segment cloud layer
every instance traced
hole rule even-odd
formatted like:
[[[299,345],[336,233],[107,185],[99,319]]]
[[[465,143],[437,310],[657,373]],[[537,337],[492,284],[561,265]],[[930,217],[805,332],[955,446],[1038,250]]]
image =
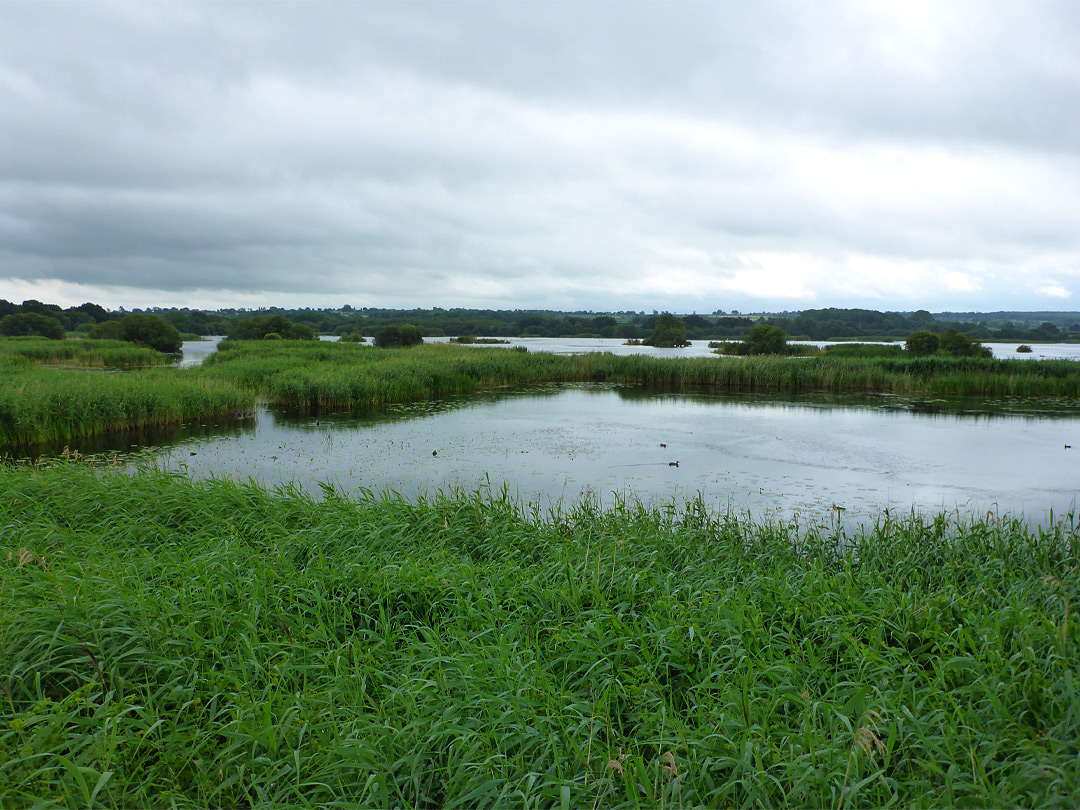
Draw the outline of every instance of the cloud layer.
[[[483,306],[496,308],[742,310],[850,306],[890,309],[1055,309],[1076,307],[1080,281],[1080,5],[1060,3],[877,3],[873,4],[515,3],[43,4],[7,4],[0,50],[0,297],[118,305]]]

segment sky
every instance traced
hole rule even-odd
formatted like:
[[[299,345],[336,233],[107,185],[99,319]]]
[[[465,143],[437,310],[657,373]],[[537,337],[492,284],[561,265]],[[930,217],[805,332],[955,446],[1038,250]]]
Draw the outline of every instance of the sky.
[[[0,298],[76,305],[90,300],[108,307],[458,307],[614,311],[781,311],[835,306],[907,311],[1079,310],[1080,306],[1080,3],[1071,0],[840,2],[629,2],[509,0],[498,2],[53,2],[0,0]]]

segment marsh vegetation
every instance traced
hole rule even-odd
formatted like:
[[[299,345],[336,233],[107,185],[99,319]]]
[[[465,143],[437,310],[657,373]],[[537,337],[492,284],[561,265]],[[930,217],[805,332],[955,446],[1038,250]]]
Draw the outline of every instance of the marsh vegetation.
[[[0,653],[6,663],[0,705],[0,804],[49,806],[477,806],[1073,806],[1077,793],[1080,726],[1075,627],[1080,539],[1068,521],[1034,532],[1007,518],[965,522],[888,519],[856,535],[743,522],[693,502],[680,509],[579,505],[565,512],[524,512],[505,499],[448,492],[418,503],[385,496],[311,498],[220,481],[198,484],[157,474],[102,475],[82,465],[60,464],[48,469],[3,469]]]
[[[480,807],[911,806],[1074,806],[1080,791],[1080,655],[1073,626],[1080,579],[1080,533],[1072,513],[1033,527],[1012,515],[883,517],[862,529],[740,518],[694,499],[662,506],[589,500],[545,510],[498,492],[441,491],[417,498],[360,490],[349,497],[327,484],[318,500],[290,485],[274,490],[222,480],[198,482],[149,470],[129,474],[81,460],[0,466],[0,805],[5,807],[474,806]],[[614,382],[676,390],[864,392],[1076,400],[1080,392],[1077,363],[906,356],[687,358],[548,355],[449,345],[390,349],[283,339],[226,343],[199,368],[105,373],[42,365],[106,366],[107,345],[75,362],[4,346],[0,352],[0,442],[8,445],[246,413],[260,400],[318,416],[537,382]]]

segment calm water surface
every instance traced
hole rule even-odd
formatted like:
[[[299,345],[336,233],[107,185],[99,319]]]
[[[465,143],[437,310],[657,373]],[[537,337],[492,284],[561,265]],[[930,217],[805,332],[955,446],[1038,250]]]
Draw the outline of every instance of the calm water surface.
[[[660,357],[715,357],[713,350],[708,347],[708,341],[692,341],[690,346],[679,349],[666,349],[647,346],[627,346],[622,339],[554,338],[507,338],[508,344],[485,345],[493,349],[523,346],[532,351],[543,351],[559,354],[575,354],[593,352],[608,352],[618,355],[642,354]],[[1005,359],[1067,359],[1080,360],[1080,344],[1031,344],[1034,352],[1027,354],[1016,354],[1017,343],[983,343],[992,350],[994,358]],[[207,355],[216,350],[220,337],[214,337],[207,341],[197,341],[185,342],[182,348],[183,356],[179,364],[183,367],[201,364]],[[820,341],[791,341],[823,347],[836,344]],[[451,338],[425,338],[428,343],[447,343]],[[339,338],[323,336],[322,340],[335,341]],[[368,337],[369,345],[374,338]]]
[[[1042,410],[1019,410],[1007,403],[916,401],[888,397],[764,396],[705,393],[661,393],[618,385],[557,385],[484,393],[473,397],[403,406],[376,415],[299,417],[262,409],[249,424],[225,429],[197,425],[151,447],[129,449],[169,470],[259,482],[268,486],[297,484],[318,496],[326,482],[345,492],[393,490],[411,496],[449,488],[506,488],[513,497],[546,505],[596,496],[604,504],[619,496],[649,504],[679,503],[700,493],[709,505],[755,516],[829,523],[839,516],[847,523],[873,521],[887,508],[899,513],[957,511],[969,516],[990,511],[1024,516],[1029,522],[1042,523],[1075,507],[1080,491],[1080,408],[1049,404]]]

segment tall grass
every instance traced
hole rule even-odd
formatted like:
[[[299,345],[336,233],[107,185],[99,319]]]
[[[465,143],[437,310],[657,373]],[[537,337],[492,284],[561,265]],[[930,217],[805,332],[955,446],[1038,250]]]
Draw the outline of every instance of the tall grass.
[[[8,357],[24,357],[37,364],[61,364],[87,367],[129,369],[172,364],[174,357],[120,340],[66,340],[60,341],[37,338],[0,339],[0,363]]]
[[[199,369],[175,369],[110,376],[30,367],[46,356],[35,351],[0,353],[0,446],[60,440],[127,429],[179,424],[195,419],[220,418],[249,410],[257,394],[275,405],[314,411],[376,408],[389,404],[471,393],[479,388],[549,382],[605,381],[680,389],[705,388],[758,392],[874,392],[921,396],[1080,397],[1080,364],[1069,361],[1030,362],[959,358],[758,357],[677,359],[599,354],[568,356],[449,345],[431,345],[398,350],[381,350],[361,345],[292,341],[262,341],[243,343],[228,342]],[[111,349],[104,345],[85,357],[101,363]],[[10,341],[28,347],[53,341]]]
[[[160,427],[198,420],[236,417],[253,409],[255,397],[253,392],[197,375],[162,369],[112,375],[45,368],[31,368],[0,364],[0,447],[25,447],[36,443],[62,441],[126,430]]]
[[[260,343],[234,344],[207,360],[207,375],[257,388],[275,404],[308,409],[365,407],[470,392],[480,387],[537,382],[606,381],[682,388],[709,387],[758,392],[863,392],[917,395],[1079,397],[1080,393],[1080,364],[1069,361],[1029,362],[966,358],[849,357],[824,355],[810,358],[753,357],[672,359],[633,355],[592,354],[569,356],[447,345],[430,345],[401,350],[378,350],[363,346],[332,344],[305,344]]]
[[[1072,522],[1033,532],[1018,522],[892,519],[857,535],[745,522],[693,502],[681,510],[584,504],[562,513],[523,512],[504,498],[453,493],[415,504],[390,496],[349,500],[330,491],[325,501],[225,482],[195,484],[157,474],[101,476],[78,465],[0,471],[0,769],[0,806],[107,806],[644,807],[1075,806],[1080,790],[1080,656],[1073,619],[1080,590],[1080,538]]]

